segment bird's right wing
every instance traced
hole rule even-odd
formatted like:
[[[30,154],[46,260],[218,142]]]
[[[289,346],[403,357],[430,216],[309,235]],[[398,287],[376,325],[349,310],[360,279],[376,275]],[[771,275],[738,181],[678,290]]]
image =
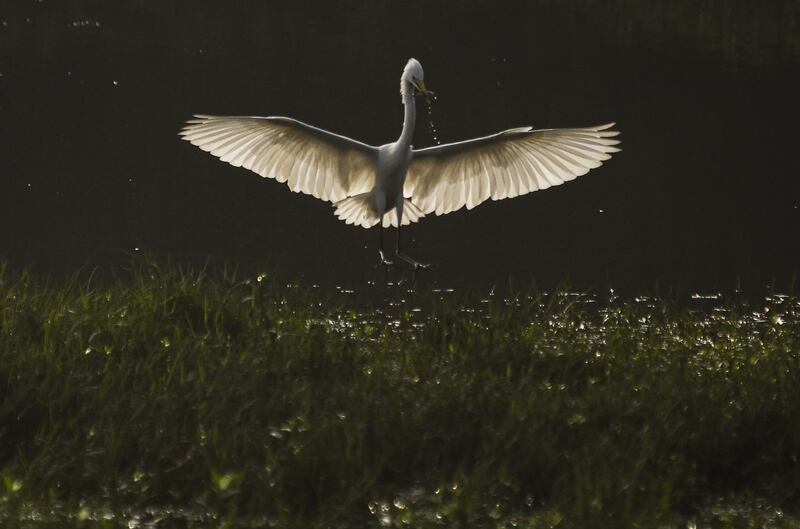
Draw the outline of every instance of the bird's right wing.
[[[434,212],[439,215],[455,211],[466,205],[469,210],[490,198],[496,200],[513,197],[569,181],[599,166],[619,149],[614,146],[620,142],[612,138],[620,133],[609,129],[615,124],[583,128],[533,130],[529,127],[508,130],[494,135],[414,151],[404,186],[404,196],[409,199],[424,213]]]
[[[312,126],[290,118],[280,117],[261,117],[197,115],[179,132],[183,139],[235,166],[249,169],[264,177],[273,178],[280,182],[286,182],[292,191],[305,193],[327,201],[336,202],[350,196],[366,192],[372,188],[376,174],[378,150],[374,147]]]

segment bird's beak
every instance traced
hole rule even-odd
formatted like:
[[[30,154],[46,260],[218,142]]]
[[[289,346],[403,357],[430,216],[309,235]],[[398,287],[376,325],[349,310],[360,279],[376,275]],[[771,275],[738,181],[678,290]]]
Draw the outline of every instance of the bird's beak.
[[[423,81],[414,81],[414,85],[421,94],[425,95],[428,99],[435,98],[434,92],[429,90]]]

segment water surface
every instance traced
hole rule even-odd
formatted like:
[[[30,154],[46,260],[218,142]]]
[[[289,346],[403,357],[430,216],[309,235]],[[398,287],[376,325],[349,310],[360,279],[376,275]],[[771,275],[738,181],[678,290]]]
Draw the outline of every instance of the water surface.
[[[0,205],[0,252],[14,263],[58,270],[106,262],[118,252],[144,249],[193,261],[217,255],[253,269],[267,262],[311,282],[357,288],[383,275],[376,265],[377,232],[348,227],[334,218],[330,206],[210,157],[176,138],[183,121],[193,113],[288,115],[377,145],[397,138],[403,120],[397,80],[408,56],[422,60],[429,86],[438,93],[433,109],[436,133],[420,118],[414,144],[420,146],[464,139],[522,125],[549,127],[589,125],[614,120],[622,132],[623,151],[600,169],[565,186],[424,221],[409,229],[409,253],[442,269],[422,280],[443,287],[502,284],[511,278],[552,288],[564,280],[581,289],[636,291],[673,288],[709,290],[791,285],[800,254],[800,189],[794,127],[800,89],[800,38],[797,2],[787,0],[769,3],[659,0],[645,5],[631,0],[556,2],[379,2],[321,5],[315,2],[129,2],[14,1],[0,6]]]

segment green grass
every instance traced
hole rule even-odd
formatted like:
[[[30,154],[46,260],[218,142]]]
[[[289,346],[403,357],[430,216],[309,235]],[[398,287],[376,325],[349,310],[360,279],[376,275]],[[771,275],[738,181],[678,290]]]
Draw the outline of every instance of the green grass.
[[[500,295],[390,291],[393,302],[347,301],[348,297],[287,285],[268,274],[246,279],[224,269],[188,271],[176,265],[144,261],[114,278],[50,282],[0,265],[0,525],[112,527],[149,522],[158,527],[524,527],[796,527],[800,479],[800,301],[775,295],[759,303],[713,301],[676,303],[658,299],[604,300],[586,296],[513,291]]]

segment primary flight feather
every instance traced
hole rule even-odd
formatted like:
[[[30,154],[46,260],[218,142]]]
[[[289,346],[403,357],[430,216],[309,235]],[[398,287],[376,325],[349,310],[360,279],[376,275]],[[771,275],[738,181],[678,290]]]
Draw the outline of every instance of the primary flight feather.
[[[231,164],[286,183],[292,191],[306,193],[334,204],[336,216],[348,223],[368,228],[381,223],[380,260],[389,265],[383,250],[383,227],[398,226],[396,256],[416,268],[428,266],[402,253],[399,227],[417,221],[427,213],[445,214],[466,206],[469,210],[490,198],[496,200],[514,197],[572,180],[599,166],[619,149],[612,123],[593,127],[533,130],[529,127],[512,129],[484,137],[421,149],[413,149],[411,143],[416,119],[415,94],[432,95],[425,85],[422,67],[416,59],[409,59],[401,78],[401,95],[406,112],[402,132],[396,142],[376,147],[285,117],[262,117],[197,115],[179,132],[183,139]],[[394,209],[396,215],[386,215]]]

